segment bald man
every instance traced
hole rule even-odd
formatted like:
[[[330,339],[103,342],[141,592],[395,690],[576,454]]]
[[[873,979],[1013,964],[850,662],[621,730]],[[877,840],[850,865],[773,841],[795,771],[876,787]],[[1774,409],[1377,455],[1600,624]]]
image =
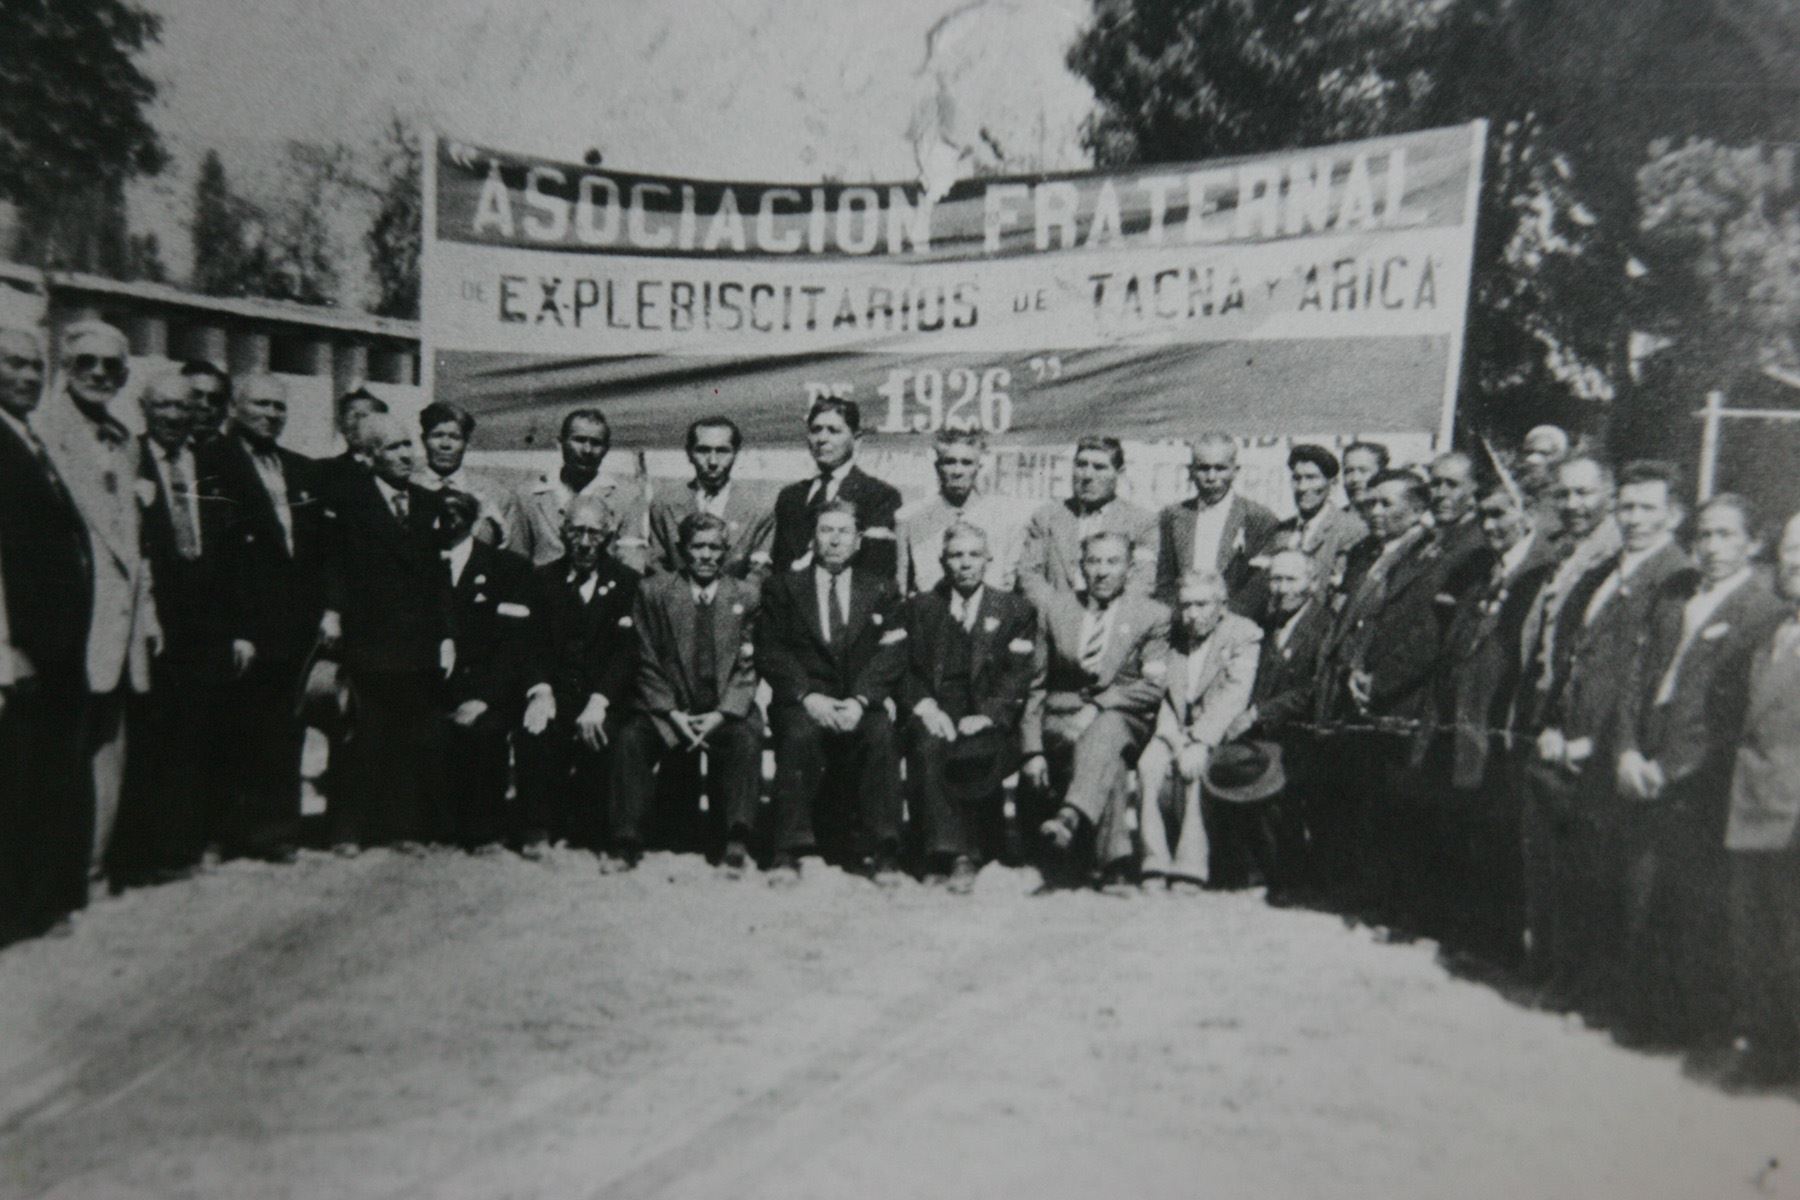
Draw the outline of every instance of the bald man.
[[[60,358],[60,379],[35,419],[47,449],[90,533],[93,604],[86,647],[89,701],[84,710],[84,747],[92,766],[94,821],[92,867],[97,873],[105,862],[118,809],[126,757],[126,708],[129,697],[149,691],[151,658],[160,647],[161,635],[152,598],[151,567],[142,550],[136,446],[112,407],[129,374],[128,344],[122,331],[101,322],[86,320],[64,330]]]
[[[29,422],[43,395],[46,363],[42,343],[34,331],[0,328],[0,576],[6,581],[0,670],[0,814],[0,943],[42,932],[86,901],[91,814],[80,754],[79,715],[86,696],[85,651],[92,596],[89,534],[65,484]]]
[[[1223,578],[1235,609],[1253,573],[1250,561],[1262,553],[1281,522],[1264,506],[1234,493],[1233,488],[1239,469],[1237,443],[1222,433],[1206,433],[1190,444],[1189,476],[1196,493],[1185,501],[1165,507],[1158,516],[1159,545],[1154,596],[1162,604],[1174,606],[1180,581],[1194,570],[1216,570]]]

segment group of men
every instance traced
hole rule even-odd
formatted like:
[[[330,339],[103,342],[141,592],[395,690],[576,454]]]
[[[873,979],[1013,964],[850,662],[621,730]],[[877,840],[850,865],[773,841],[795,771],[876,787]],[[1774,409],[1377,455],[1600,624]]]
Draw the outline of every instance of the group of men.
[[[967,893],[984,861],[1023,853],[1052,880],[1095,881],[1110,891],[1265,883],[1274,897],[1330,899],[1393,931],[1419,931],[1530,971],[1547,1003],[1585,1010],[1644,1043],[1741,1034],[1749,1071],[1775,1077],[1800,1065],[1800,705],[1800,524],[1784,531],[1778,580],[1754,564],[1763,531],[1741,497],[1713,496],[1688,518],[1674,468],[1649,461],[1614,469],[1541,426],[1511,459],[1453,451],[1404,469],[1379,444],[1295,445],[1287,459],[1295,513],[1285,520],[1237,492],[1238,443],[1213,433],[1190,443],[1192,497],[1152,513],[1120,495],[1124,447],[1105,435],[1076,443],[1069,495],[1020,520],[977,486],[987,448],[978,433],[948,429],[935,442],[938,493],[913,504],[856,465],[862,415],[852,400],[818,399],[805,417],[813,474],[777,490],[733,477],[742,435],[728,417],[697,420],[685,433],[693,480],[649,495],[603,471],[611,428],[594,407],[565,415],[559,468],[516,490],[465,465],[474,417],[438,401],[408,425],[363,389],[339,400],[343,455],[313,460],[280,446],[288,403],[282,380],[195,363],[145,381],[136,438],[109,411],[130,370],[123,334],[92,321],[64,330],[54,388],[35,331],[0,330],[0,759],[7,936],[40,933],[83,902],[96,872],[126,881],[188,871],[209,851],[286,860],[301,839],[301,747],[309,723],[329,735],[328,843],[340,852],[445,843],[540,857],[557,842],[594,848],[604,871],[629,870],[653,843],[703,847],[734,875],[760,857],[772,884],[791,885],[819,852],[888,885],[911,865]],[[764,747],[775,762],[764,819]]]

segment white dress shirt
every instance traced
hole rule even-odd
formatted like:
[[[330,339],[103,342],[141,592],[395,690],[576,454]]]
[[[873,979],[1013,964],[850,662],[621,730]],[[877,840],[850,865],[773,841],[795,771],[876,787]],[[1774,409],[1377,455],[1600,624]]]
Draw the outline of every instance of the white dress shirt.
[[[263,451],[247,443],[246,447],[256,472],[271,500],[273,510],[282,529],[286,546],[291,555],[294,548],[293,522],[285,476],[280,457],[273,446]]]
[[[966,600],[953,587],[950,594],[950,612],[952,619],[962,625],[965,630],[972,632],[981,606],[985,591],[985,585],[978,585]]]
[[[709,495],[703,487],[696,486],[693,491],[694,511],[725,519],[732,484],[728,480],[716,494]]]
[[[1192,564],[1196,569],[1210,569],[1218,565],[1226,520],[1231,508],[1231,494],[1227,493],[1218,503],[1209,506],[1202,500],[1197,502],[1197,511],[1195,519]]]
[[[440,552],[448,567],[452,586],[459,584],[473,551],[473,539],[466,537],[451,549]]]

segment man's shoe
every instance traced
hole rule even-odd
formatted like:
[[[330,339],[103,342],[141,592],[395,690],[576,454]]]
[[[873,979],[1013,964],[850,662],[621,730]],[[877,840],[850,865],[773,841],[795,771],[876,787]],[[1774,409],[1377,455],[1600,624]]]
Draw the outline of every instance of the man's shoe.
[[[746,869],[749,861],[748,849],[742,841],[732,840],[727,845],[720,862],[721,870],[731,878],[740,878]]]
[[[351,859],[358,857],[361,852],[361,848],[357,843],[346,841],[333,844],[332,851],[338,858]]]
[[[621,874],[635,870],[641,860],[643,850],[635,845],[622,845],[614,852],[603,852],[599,857],[599,870],[602,875]]]
[[[1083,818],[1078,810],[1065,805],[1055,816],[1043,823],[1039,830],[1039,834],[1049,848],[1059,853],[1067,853],[1072,847],[1080,831]]]
[[[520,845],[518,853],[521,858],[531,862],[542,862],[546,858],[548,850],[547,838],[537,837],[525,841]]]
[[[890,890],[899,887],[905,878],[892,851],[885,851],[876,855],[868,861],[867,868],[869,878],[876,886],[885,890]]]
[[[791,854],[781,853],[774,856],[770,863],[767,874],[767,881],[771,887],[780,889],[793,887],[800,882],[801,870],[799,861]]]
[[[968,856],[958,856],[952,865],[946,888],[953,895],[967,895],[972,893],[976,882],[978,871],[973,859]]]

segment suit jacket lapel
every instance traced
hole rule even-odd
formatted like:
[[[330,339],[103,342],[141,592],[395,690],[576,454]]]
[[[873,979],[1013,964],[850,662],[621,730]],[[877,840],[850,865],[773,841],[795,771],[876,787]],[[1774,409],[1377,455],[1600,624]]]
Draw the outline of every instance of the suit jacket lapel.
[[[1247,524],[1246,507],[1241,497],[1233,493],[1228,499],[1228,506],[1219,540],[1217,561],[1211,565],[1222,571],[1235,556],[1235,543]]]
[[[1182,503],[1179,509],[1179,518],[1173,531],[1173,541],[1176,557],[1176,578],[1193,569],[1195,525],[1198,515],[1198,498],[1191,498]]]
[[[984,587],[975,623],[971,632],[970,670],[971,680],[978,680],[993,650],[994,634],[987,629],[988,621],[993,620],[998,628],[997,600],[992,593],[992,589]],[[948,604],[944,610],[948,618]],[[941,662],[941,655],[933,657]]]

